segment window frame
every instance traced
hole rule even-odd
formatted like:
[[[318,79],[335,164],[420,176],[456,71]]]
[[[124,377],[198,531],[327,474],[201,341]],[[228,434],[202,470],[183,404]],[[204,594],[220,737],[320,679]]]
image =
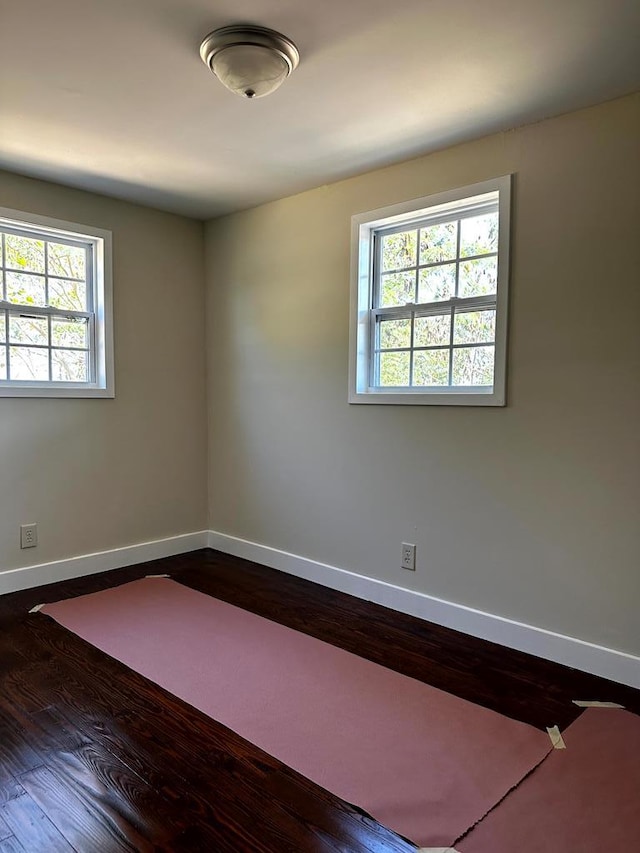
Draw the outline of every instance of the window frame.
[[[352,216],[352,234],[349,387],[349,402],[360,404],[506,406],[506,362],[508,306],[510,216],[512,175],[497,178],[358,214]],[[441,307],[462,308],[467,304],[495,303],[496,314],[494,380],[493,386],[447,386],[445,391],[439,386],[383,387],[374,385],[376,317],[394,313],[406,318],[409,306],[414,305],[415,317],[439,312],[434,301],[417,306],[413,303],[392,308],[378,308],[374,300],[374,289],[379,285],[376,270],[376,236],[382,232],[400,231],[470,215],[478,205],[491,203],[493,195],[499,215],[497,264],[497,292],[495,296],[462,298],[458,297],[442,301]]]
[[[31,315],[53,318],[60,317],[86,317],[88,321],[89,360],[91,382],[67,382],[43,380],[0,380],[0,397],[71,398],[111,398],[115,397],[113,338],[112,255],[112,232],[107,230],[12,209],[0,207],[0,232],[20,234],[31,238],[83,247],[87,250],[87,310],[82,312],[59,309],[52,306],[21,306],[3,300],[4,293],[0,287],[0,310],[7,311],[7,319],[18,310],[26,308]],[[51,336],[46,350],[51,350]]]

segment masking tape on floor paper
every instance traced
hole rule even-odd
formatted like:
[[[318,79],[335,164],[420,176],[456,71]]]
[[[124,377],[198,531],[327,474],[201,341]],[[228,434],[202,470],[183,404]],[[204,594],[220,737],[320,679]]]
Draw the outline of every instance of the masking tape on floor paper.
[[[439,847],[437,848],[419,848],[416,853],[458,853],[454,848],[446,847],[448,848]]]
[[[552,745],[556,749],[566,749],[566,746],[559,729],[557,725],[552,727],[547,727],[547,731],[551,740]]]

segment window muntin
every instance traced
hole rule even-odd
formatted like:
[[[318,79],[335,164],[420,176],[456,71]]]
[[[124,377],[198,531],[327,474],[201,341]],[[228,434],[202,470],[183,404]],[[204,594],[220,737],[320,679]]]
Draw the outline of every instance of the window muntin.
[[[497,202],[489,202],[442,220],[427,219],[410,225],[376,230],[373,234],[374,263],[371,318],[371,386],[380,388],[483,387],[493,386],[495,351],[495,324],[497,289],[497,262],[499,215]]]
[[[473,405],[504,405],[511,175],[352,217],[352,318],[350,338],[350,402],[365,403]]]
[[[88,235],[48,224],[67,226],[72,224],[21,214],[20,219],[2,215],[18,213],[13,211],[0,211],[0,396],[113,396],[109,271],[107,267],[110,236],[108,232],[98,232]]]

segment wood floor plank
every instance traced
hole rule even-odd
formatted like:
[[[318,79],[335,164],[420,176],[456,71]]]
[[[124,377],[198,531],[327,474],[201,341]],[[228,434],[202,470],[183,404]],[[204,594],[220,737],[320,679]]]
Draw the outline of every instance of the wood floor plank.
[[[21,793],[20,787],[13,775],[3,763],[3,758],[2,741],[8,731],[8,727],[4,726],[0,719],[0,806]]]
[[[30,853],[73,853],[73,848],[56,829],[43,812],[26,792],[11,800],[2,807],[0,813],[11,833]]]
[[[2,816],[2,808],[0,805],[0,842],[8,838],[13,834],[11,830],[5,821]]]
[[[41,755],[31,747],[26,730],[16,721],[9,718],[0,706],[0,730],[2,734],[0,741],[0,774],[0,782],[4,781],[8,784],[24,771],[40,766],[43,762]]]
[[[70,787],[63,778],[47,767],[41,767],[20,776],[20,781],[27,792],[71,846],[82,853],[130,853],[151,851],[153,847],[129,824],[123,820],[117,809],[113,808],[102,790],[91,784],[84,789],[80,786]]]
[[[0,841],[0,853],[30,853],[30,850],[24,848],[14,836],[12,836]]]
[[[141,835],[147,844],[169,842],[170,836],[184,829],[184,821],[172,819],[170,803],[164,801],[146,780],[89,735],[81,726],[66,718],[54,707],[30,715],[19,706],[20,695],[14,687],[13,696],[0,700],[0,707],[5,715],[12,715],[14,720],[27,735],[36,755],[40,756],[40,764],[51,770],[60,784],[82,801],[90,799],[111,822],[115,821],[119,829],[128,837]],[[163,812],[163,825],[159,829],[154,818],[151,822],[144,817],[157,811]],[[37,680],[40,685],[45,685],[50,674],[49,670]],[[21,783],[25,785],[24,776],[19,776]]]

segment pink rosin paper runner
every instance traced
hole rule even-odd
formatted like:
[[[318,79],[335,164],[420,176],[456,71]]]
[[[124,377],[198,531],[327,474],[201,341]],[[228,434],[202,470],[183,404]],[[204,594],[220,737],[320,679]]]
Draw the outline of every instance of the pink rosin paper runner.
[[[455,846],[461,853],[499,853],[511,851],[522,853],[629,853],[640,851],[640,718],[626,711],[595,709],[586,710],[563,734],[567,750],[554,750],[540,767],[472,831],[466,839]]]
[[[423,846],[448,846],[482,816],[548,752],[550,744],[547,734],[451,695],[335,647],[167,579],[150,578],[44,607],[42,611],[81,637],[225,725],[291,767],[347,801],[363,808],[380,822]]]

